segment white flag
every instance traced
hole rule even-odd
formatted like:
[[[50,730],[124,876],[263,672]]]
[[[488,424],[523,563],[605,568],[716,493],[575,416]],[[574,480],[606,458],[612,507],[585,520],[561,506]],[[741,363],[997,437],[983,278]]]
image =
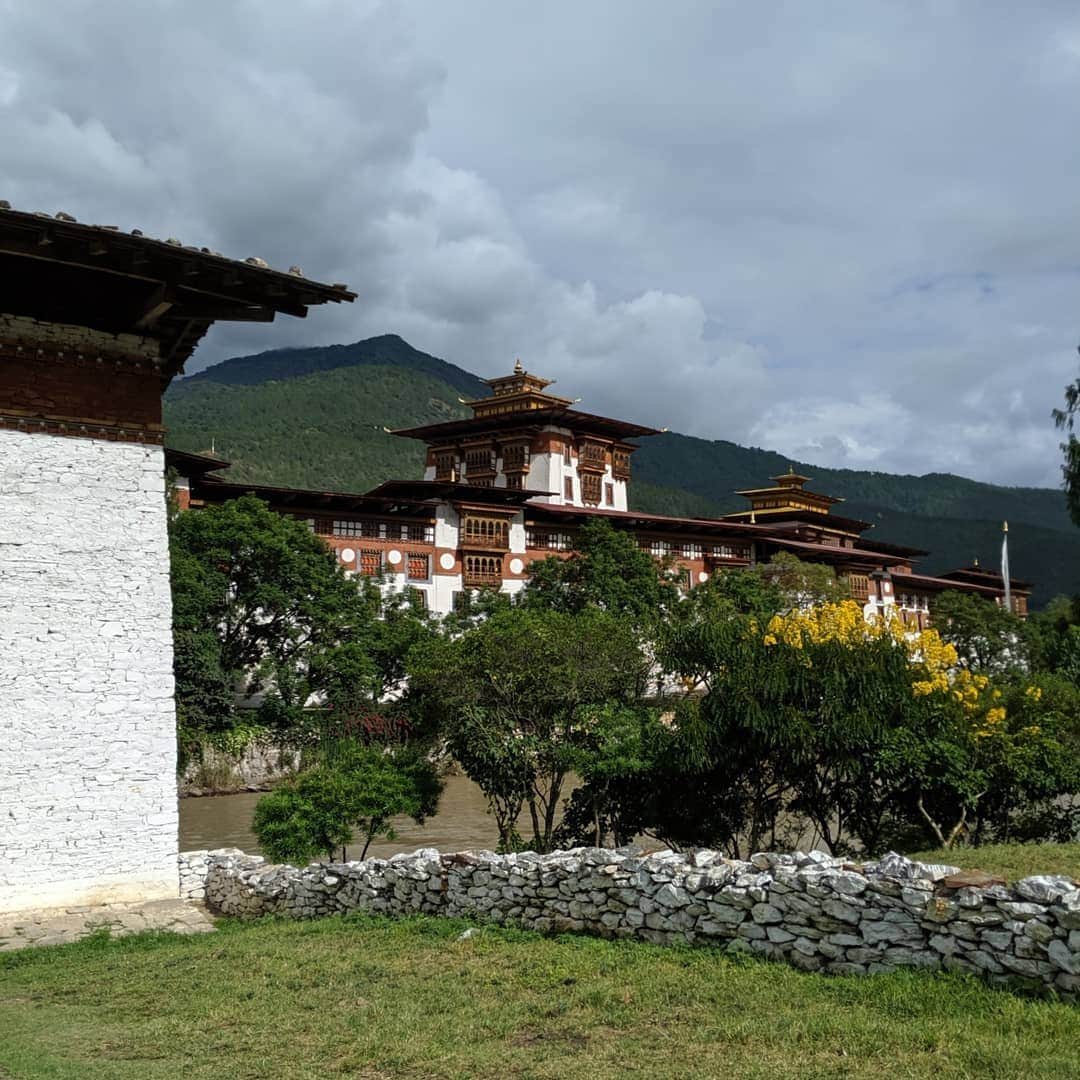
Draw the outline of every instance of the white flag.
[[[1001,573],[1004,585],[1004,603],[1006,610],[1012,612],[1011,595],[1011,586],[1008,553],[1008,524],[1007,521],[1003,523],[1003,536],[1001,558]]]

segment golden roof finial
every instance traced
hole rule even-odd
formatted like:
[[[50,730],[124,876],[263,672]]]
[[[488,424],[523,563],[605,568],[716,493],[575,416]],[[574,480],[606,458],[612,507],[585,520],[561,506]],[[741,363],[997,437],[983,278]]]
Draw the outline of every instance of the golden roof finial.
[[[977,555],[974,559],[973,566],[976,568],[980,567],[979,566],[979,559]]]
[[[514,375],[520,375],[524,373],[524,368],[519,357],[515,360],[514,371]]]

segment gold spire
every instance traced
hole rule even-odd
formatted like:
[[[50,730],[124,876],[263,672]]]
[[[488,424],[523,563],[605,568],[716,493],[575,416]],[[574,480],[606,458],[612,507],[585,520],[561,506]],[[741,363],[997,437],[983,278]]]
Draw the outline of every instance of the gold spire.
[[[979,559],[977,555],[974,559],[973,564],[974,567],[977,568],[979,567]]]
[[[1004,533],[1008,533],[1009,529],[1007,520],[1003,522],[1003,531]]]
[[[524,368],[520,359],[521,358],[516,358],[515,364],[513,369],[515,375],[520,375],[524,373]]]

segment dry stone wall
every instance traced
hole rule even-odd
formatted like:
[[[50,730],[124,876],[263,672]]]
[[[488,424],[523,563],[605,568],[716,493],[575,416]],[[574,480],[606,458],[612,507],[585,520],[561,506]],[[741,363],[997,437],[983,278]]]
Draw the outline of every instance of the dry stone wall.
[[[706,850],[690,855],[586,848],[546,855],[479,852],[443,855],[432,849],[362,862],[313,864],[305,868],[276,866],[234,850],[182,854],[181,875],[189,898],[204,898],[211,910],[243,918],[270,913],[302,919],[359,911],[393,915],[428,913],[522,926],[545,932],[575,931],[668,944],[679,942],[721,945],[729,951],[757,954],[816,972],[863,974],[915,967],[972,972],[997,982],[1019,980],[1049,988],[1072,1000],[1080,990],[1080,883],[1067,877],[1030,877],[1009,886],[983,875],[916,863],[892,852],[876,862],[854,865],[817,853],[755,854],[749,862],[732,861]]]

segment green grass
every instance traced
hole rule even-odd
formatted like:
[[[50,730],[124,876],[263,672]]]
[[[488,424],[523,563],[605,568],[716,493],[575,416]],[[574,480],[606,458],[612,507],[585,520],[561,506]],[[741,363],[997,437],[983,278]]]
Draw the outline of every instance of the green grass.
[[[396,1077],[882,1077],[1066,1077],[1080,1075],[1080,1008],[995,991],[969,977],[912,972],[862,978],[810,976],[778,964],[730,959],[711,949],[672,949],[578,937],[550,939],[530,933],[489,928],[465,941],[456,940],[465,924],[454,920],[354,917],[308,922],[223,923],[218,933],[189,939],[156,934],[0,955],[0,1077],[125,1078]]]
[[[921,852],[908,856],[916,861],[948,864],[967,869],[978,869],[1005,877],[1009,881],[1035,875],[1066,875],[1080,879],[1080,843],[1060,844],[1012,844],[990,845],[974,848],[939,849]]]

